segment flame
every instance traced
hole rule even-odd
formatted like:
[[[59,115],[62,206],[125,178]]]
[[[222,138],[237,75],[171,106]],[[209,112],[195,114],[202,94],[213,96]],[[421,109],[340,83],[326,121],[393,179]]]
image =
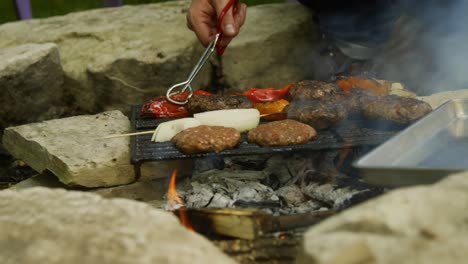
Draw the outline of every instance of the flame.
[[[171,176],[167,193],[168,205],[168,210],[171,211],[175,211],[178,207],[177,214],[183,226],[192,231],[194,231],[194,229],[190,223],[188,219],[186,208],[184,207],[184,203],[182,199],[176,190],[176,185],[177,169],[174,169]]]
[[[352,147],[346,147],[342,149],[339,155],[338,162],[337,160],[336,166],[336,170],[339,172],[344,162],[350,153],[352,149]]]

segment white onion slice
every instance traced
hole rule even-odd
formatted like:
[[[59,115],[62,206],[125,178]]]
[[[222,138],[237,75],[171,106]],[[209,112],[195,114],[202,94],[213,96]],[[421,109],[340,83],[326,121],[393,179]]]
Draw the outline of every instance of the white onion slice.
[[[153,135],[151,140],[157,142],[163,142],[170,141],[175,135],[183,130],[191,127],[195,127],[201,125],[201,122],[197,120],[194,118],[181,118],[183,119],[179,119],[166,122],[159,124]]]
[[[240,132],[244,132],[254,128],[258,126],[260,119],[260,112],[256,109],[250,108],[248,109],[234,109],[218,110],[205,112],[194,114],[194,118],[200,121],[204,125],[229,127],[237,129]]]

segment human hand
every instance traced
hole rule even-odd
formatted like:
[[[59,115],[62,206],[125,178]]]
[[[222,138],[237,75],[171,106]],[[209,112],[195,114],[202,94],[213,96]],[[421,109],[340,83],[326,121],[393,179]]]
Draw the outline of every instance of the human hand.
[[[217,32],[217,18],[229,0],[192,0],[191,5],[186,16],[187,20],[187,25],[190,30],[194,31],[198,39],[205,47],[214,39]],[[247,5],[244,3],[239,3],[237,13],[233,16],[232,8],[225,14],[222,23],[223,37],[219,45],[222,47],[226,47],[229,43],[239,32],[240,28],[245,23]]]

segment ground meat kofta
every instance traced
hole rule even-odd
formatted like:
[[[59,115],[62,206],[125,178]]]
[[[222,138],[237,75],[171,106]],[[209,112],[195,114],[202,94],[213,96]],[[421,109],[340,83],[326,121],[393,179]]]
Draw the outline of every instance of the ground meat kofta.
[[[248,97],[240,95],[236,96],[232,95],[212,95],[208,96],[204,95],[193,95],[193,97],[188,100],[187,108],[189,112],[193,114],[208,111],[227,109],[253,108],[253,106],[251,102]]]
[[[189,128],[182,131],[175,135],[171,140],[181,151],[187,154],[190,154],[215,151],[213,152],[221,152],[222,150],[234,148],[240,142],[240,133],[236,129],[219,126],[210,126],[203,125],[195,127]]]
[[[264,146],[280,146],[298,144],[303,144],[307,142],[317,134],[316,130],[310,126],[294,120],[285,119],[287,120],[276,121],[261,125],[249,131],[248,136],[248,141],[251,143],[255,143]]]
[[[288,90],[286,96],[286,100],[291,101],[299,99],[300,100],[305,100],[320,99],[331,96],[336,93],[342,90],[335,84],[321,81],[313,80],[304,80],[306,81],[301,81],[293,84]]]
[[[361,105],[363,115],[368,119],[376,119],[389,121],[401,124],[409,124],[421,118],[432,111],[432,107],[426,102],[413,98],[402,97],[394,95],[385,95],[383,96],[377,96],[371,99],[367,99],[366,103]]]
[[[306,101],[295,101],[286,106],[284,110],[286,113],[288,119],[296,120],[303,123],[310,125],[319,130],[328,128],[338,123],[347,118],[349,110],[345,105],[336,102],[331,100],[308,100]]]

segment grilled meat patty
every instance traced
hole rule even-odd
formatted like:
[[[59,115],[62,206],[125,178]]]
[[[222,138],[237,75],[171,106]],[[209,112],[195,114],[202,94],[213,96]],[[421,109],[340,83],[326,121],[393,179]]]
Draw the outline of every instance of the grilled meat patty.
[[[297,144],[303,144],[307,142],[317,134],[314,128],[310,126],[294,120],[285,119],[287,120],[276,121],[264,124],[261,125],[249,131],[248,136],[248,141],[251,143],[255,143],[264,146],[279,146]]]
[[[388,95],[384,96],[368,97],[361,106],[361,109],[364,116],[369,119],[375,119],[391,121],[401,124],[408,124],[424,116],[432,111],[432,107],[426,102],[413,98],[402,97],[394,95]]]
[[[334,100],[302,100],[298,101],[294,101],[284,108],[288,119],[292,119],[309,125],[317,129],[324,129],[329,127],[343,120],[348,116],[349,108],[338,102]]]
[[[331,83],[327,83],[322,81],[310,80],[304,80],[306,81],[301,81],[294,84],[288,90],[286,97],[287,101],[292,101],[297,99],[306,100],[319,99],[333,95],[337,92],[341,91],[339,87],[335,84]]]
[[[202,125],[195,127],[189,128],[182,131],[175,135],[171,140],[181,151],[187,154],[191,154],[205,152],[221,152],[222,150],[234,148],[240,142],[240,133],[236,129],[219,126],[210,126]]]
[[[214,95],[206,96],[204,95],[194,95],[188,100],[187,108],[190,113],[196,113],[215,110],[228,109],[252,108],[253,106],[250,100],[245,96],[238,96]]]

